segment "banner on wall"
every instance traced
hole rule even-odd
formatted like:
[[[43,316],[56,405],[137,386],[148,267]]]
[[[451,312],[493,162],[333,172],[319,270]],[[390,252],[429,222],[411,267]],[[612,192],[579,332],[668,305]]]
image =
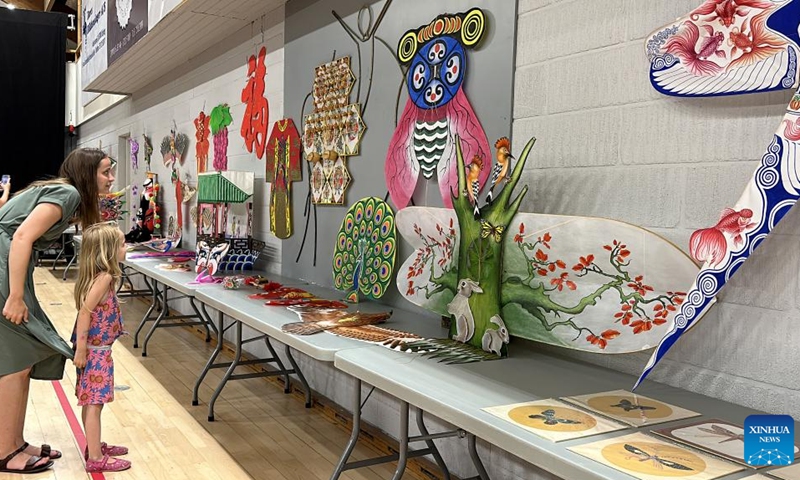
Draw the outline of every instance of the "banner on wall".
[[[148,0],[109,0],[107,22],[108,42],[108,66],[119,58],[148,32]]]
[[[107,0],[83,0],[81,6],[82,52],[80,60],[81,64],[81,91],[85,89],[96,77],[106,70],[108,64],[107,51]],[[98,95],[83,91],[81,102],[86,105]]]

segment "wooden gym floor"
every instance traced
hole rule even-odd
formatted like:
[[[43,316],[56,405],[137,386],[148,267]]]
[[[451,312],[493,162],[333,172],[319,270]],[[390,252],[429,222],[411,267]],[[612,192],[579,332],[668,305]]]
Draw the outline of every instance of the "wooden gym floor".
[[[126,472],[105,474],[110,478],[189,480],[206,479],[309,480],[328,479],[349,437],[349,432],[323,412],[324,408],[305,409],[300,395],[285,395],[281,386],[262,378],[228,383],[216,405],[217,422],[207,422],[207,403],[224,370],[220,369],[210,371],[200,391],[201,404],[195,408],[190,405],[194,381],[213,349],[214,342],[208,343],[188,328],[159,329],[148,347],[148,358],[141,358],[139,349],[133,349],[131,336],[122,337],[114,347],[116,386],[128,389],[116,391],[114,402],[106,406],[103,413],[103,441],[129,446],[132,468]],[[68,360],[64,378],[59,382],[32,381],[26,422],[26,440],[34,444],[47,443],[64,454],[49,472],[24,477],[31,480],[103,478],[85,473],[76,437],[84,435],[74,394],[75,370]],[[42,305],[64,338],[69,338],[76,314],[72,299],[75,269],[71,269],[66,282],[61,280],[61,272],[37,267],[35,274],[37,292]],[[342,479],[373,480],[393,477],[394,463],[346,472]],[[127,331],[134,332],[148,305],[139,299],[127,299],[122,306]],[[359,443],[352,458],[361,459],[382,454],[376,448]],[[0,480],[15,480],[23,477],[13,474],[0,474]],[[404,478],[421,478],[408,465]]]

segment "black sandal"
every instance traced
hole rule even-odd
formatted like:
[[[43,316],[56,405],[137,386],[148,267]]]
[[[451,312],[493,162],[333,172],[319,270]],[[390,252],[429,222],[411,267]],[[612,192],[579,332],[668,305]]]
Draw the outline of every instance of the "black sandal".
[[[47,444],[43,444],[40,448],[41,449],[40,456],[43,457],[48,457],[52,460],[54,460],[62,458],[62,453],[54,450],[52,450],[51,446]]]
[[[0,461],[0,473],[13,473],[22,474],[39,473],[48,469],[53,466],[54,462],[51,460],[44,464],[40,465],[35,465],[45,457],[39,456],[32,456],[26,463],[23,469],[8,469],[7,467],[9,462],[16,456],[24,451],[29,445],[28,443],[24,443],[23,445]]]

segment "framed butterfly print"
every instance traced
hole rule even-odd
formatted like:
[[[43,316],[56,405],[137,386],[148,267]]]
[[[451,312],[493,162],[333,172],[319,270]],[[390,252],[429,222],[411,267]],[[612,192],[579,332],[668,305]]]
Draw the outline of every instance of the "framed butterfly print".
[[[700,414],[683,408],[661,402],[647,397],[622,390],[618,390],[578,396],[560,398],[567,402],[635,427],[650,425],[699,416]]]

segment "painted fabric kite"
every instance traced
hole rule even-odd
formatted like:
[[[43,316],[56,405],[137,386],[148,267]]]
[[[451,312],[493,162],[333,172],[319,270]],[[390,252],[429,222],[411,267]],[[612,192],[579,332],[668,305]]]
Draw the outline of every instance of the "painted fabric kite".
[[[753,175],[738,201],[733,207],[724,209],[719,220],[713,227],[696,231],[690,239],[690,254],[704,263],[675,318],[675,324],[663,337],[645,367],[636,384],[640,384],[684,332],[693,326],[714,304],[716,296],[728,281],[733,277],[744,262],[800,198],[800,89],[790,101],[785,114]]]
[[[196,149],[197,173],[204,173],[207,169],[208,154],[210,145],[208,139],[210,118],[202,110],[196,119],[193,120],[196,130]]]
[[[437,176],[443,203],[452,209],[451,195],[456,193],[457,184],[456,151],[453,140],[457,134],[461,139],[464,159],[470,160],[479,157],[483,168],[476,172],[480,190],[492,171],[490,149],[485,133],[463,89],[467,66],[466,49],[475,47],[481,40],[485,31],[485,16],[482,10],[477,8],[465,13],[439,16],[428,25],[407,32],[399,42],[397,55],[400,61],[409,66],[406,82],[409,98],[390,143],[385,164],[385,176],[391,198],[396,208],[401,209],[407,205],[415,189],[420,171],[426,180]]]
[[[796,0],[705,0],[703,4],[685,16],[659,29],[648,37],[646,51],[650,64],[649,75],[653,87],[663,94],[675,96],[712,96],[760,92],[792,88],[797,82],[798,56],[800,41],[797,30],[800,16],[800,3]]]
[[[152,170],[151,165],[151,157],[154,150],[153,147],[151,138],[145,134],[143,134],[143,139],[145,151],[145,160],[147,171],[149,172]]]
[[[394,214],[390,206],[380,198],[368,197],[357,202],[349,209],[342,222],[337,238],[333,259],[334,288],[347,291],[347,301],[358,302],[360,294],[372,299],[378,299],[384,295],[392,279],[397,245]]]
[[[302,180],[301,157],[301,139],[293,121],[289,118],[275,122],[267,146],[266,169],[265,182],[271,182],[269,211],[270,215],[270,229],[278,238],[285,239],[292,235],[291,206],[291,182]]]
[[[131,162],[133,170],[137,171],[139,167],[138,160],[138,154],[140,147],[138,142],[133,138],[129,138],[129,142]]]
[[[255,151],[257,158],[263,158],[267,139],[267,130],[269,123],[269,109],[268,100],[264,97],[266,68],[265,64],[266,48],[262,46],[257,57],[253,55],[249,57],[248,62],[247,83],[241,94],[241,100],[246,106],[240,131],[245,143],[246,150],[251,153]]]
[[[177,171],[178,165],[182,165],[184,161],[186,152],[188,148],[189,139],[187,135],[182,133],[177,133],[175,129],[172,129],[169,135],[163,138],[161,143],[160,150],[163,157],[164,166],[171,168],[171,181],[173,184],[178,182],[178,175]]]
[[[215,170],[220,171],[228,170],[227,161],[228,133],[227,126],[232,123],[232,117],[230,113],[230,107],[226,104],[220,104],[212,109],[210,116],[210,129],[213,136],[214,152],[213,166]]]

